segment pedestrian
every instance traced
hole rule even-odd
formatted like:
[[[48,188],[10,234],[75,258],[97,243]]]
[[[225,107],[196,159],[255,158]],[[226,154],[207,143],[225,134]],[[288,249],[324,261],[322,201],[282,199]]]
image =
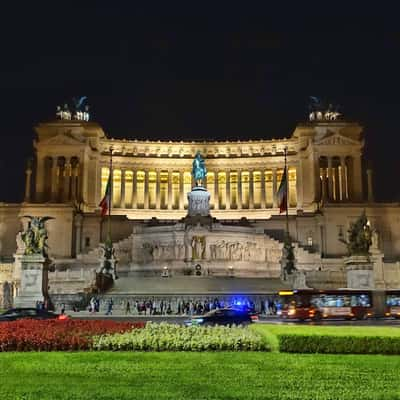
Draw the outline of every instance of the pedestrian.
[[[136,314],[140,314],[140,305],[138,300],[136,300],[135,303]]]
[[[89,311],[89,312],[94,313],[95,311],[95,300],[93,296],[90,300]]]
[[[64,315],[65,313],[65,304],[63,303],[61,303],[61,308],[60,306],[61,310],[61,315]]]
[[[129,300],[127,300],[125,310],[125,314],[127,315],[128,313],[131,314],[130,304]]]
[[[164,301],[162,300],[161,299],[160,308],[161,315],[163,315],[164,307]]]
[[[178,308],[177,313],[179,316],[182,312],[181,301],[178,301]]]
[[[108,301],[107,306],[107,310],[106,315],[112,315],[113,303],[113,301],[111,297]]]

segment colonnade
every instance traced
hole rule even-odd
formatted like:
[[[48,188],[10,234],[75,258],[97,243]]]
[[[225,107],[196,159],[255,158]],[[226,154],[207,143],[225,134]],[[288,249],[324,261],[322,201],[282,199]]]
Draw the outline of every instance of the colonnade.
[[[113,170],[113,207],[127,209],[171,209],[182,210],[187,208],[187,195],[194,185],[190,171],[170,169],[166,170],[156,169],[147,169],[135,170],[116,166]],[[252,209],[277,208],[277,192],[283,173],[283,168],[272,168],[270,169],[221,169],[209,171],[206,180],[205,185],[210,194],[210,204],[212,209]],[[296,207],[297,203],[297,196],[296,179],[297,171],[296,167],[289,167],[289,206]],[[101,170],[101,194],[104,194],[110,170],[104,166]]]
[[[362,195],[361,190],[361,162],[359,157],[343,156],[321,156],[319,160],[320,170],[319,168],[321,187],[321,200],[330,201],[341,201],[356,200]]]
[[[45,157],[42,161],[41,176],[37,176],[37,184],[36,193],[42,193],[42,201],[59,202],[65,202],[77,200],[81,197],[80,176],[80,165],[78,157],[71,157],[56,156],[52,157]]]

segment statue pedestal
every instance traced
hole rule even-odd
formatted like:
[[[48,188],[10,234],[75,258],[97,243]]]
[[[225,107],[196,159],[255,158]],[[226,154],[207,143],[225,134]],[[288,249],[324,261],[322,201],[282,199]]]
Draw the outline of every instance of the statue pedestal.
[[[187,194],[188,200],[188,216],[194,217],[198,215],[203,216],[208,216],[210,207],[209,206],[210,195],[208,191],[204,187],[200,186],[193,188],[191,192]]]
[[[306,276],[304,272],[300,271],[294,271],[292,274],[288,275],[288,279],[287,280],[291,285],[294,290],[303,289],[309,289],[311,288],[307,286],[306,281]]]
[[[378,289],[385,289],[386,287],[385,283],[384,268],[384,261],[383,263],[384,254],[382,253],[377,249],[373,249],[369,252],[371,252],[371,258],[373,265],[374,278],[375,288]]]
[[[43,273],[46,261],[48,260],[40,254],[35,254],[31,255],[25,255],[21,256],[21,284],[18,296],[15,298],[14,305],[16,307],[35,307],[37,301],[44,301],[43,290],[42,291],[44,275]]]
[[[345,259],[344,262],[346,266],[347,278],[347,287],[354,289],[373,289],[375,286],[374,281],[374,277],[373,264],[370,259],[366,256],[350,256]]]

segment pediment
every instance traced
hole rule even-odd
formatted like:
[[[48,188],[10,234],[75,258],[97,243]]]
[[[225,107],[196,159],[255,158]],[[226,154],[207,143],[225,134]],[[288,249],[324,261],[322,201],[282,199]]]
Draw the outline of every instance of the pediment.
[[[332,133],[331,135],[323,137],[323,138],[315,142],[316,145],[348,145],[352,146],[356,145],[359,146],[360,142],[344,136],[338,133]]]
[[[52,145],[75,145],[73,146],[85,144],[83,143],[85,142],[65,133],[59,133],[57,135],[44,140],[41,140],[40,143],[42,145],[47,145],[45,146]]]

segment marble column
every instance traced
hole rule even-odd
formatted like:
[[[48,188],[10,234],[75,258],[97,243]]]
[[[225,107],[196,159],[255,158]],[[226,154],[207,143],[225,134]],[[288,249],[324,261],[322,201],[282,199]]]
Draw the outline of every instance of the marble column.
[[[179,171],[179,200],[180,198],[179,204],[179,208],[180,210],[184,210],[184,202],[185,198],[184,187],[184,171]]]
[[[303,208],[303,183],[302,164],[299,156],[299,163],[296,167],[296,191],[297,209],[302,210]]]
[[[167,207],[168,209],[172,209],[173,208],[172,195],[172,170],[168,170],[168,177],[167,190],[168,188],[167,197]]]
[[[334,194],[333,196],[334,190],[333,174],[332,165],[332,157],[328,156],[330,157],[327,157],[328,165],[327,171],[328,179],[328,198],[331,202],[334,198]]]
[[[44,183],[46,178],[45,175],[45,157],[41,156],[38,155],[36,169],[36,175],[35,196],[35,200],[39,202],[45,201],[44,200]]]
[[[368,202],[374,202],[373,182],[373,173],[372,169],[368,168],[366,172],[367,174],[367,182],[368,198],[367,196]]]
[[[64,166],[64,172],[63,170],[64,180],[64,185],[63,200],[67,202],[70,198],[70,181],[71,165],[68,159],[66,159]]]
[[[156,209],[160,209],[161,207],[161,203],[160,188],[161,184],[160,179],[160,170],[156,170]]]
[[[82,228],[83,216],[81,213],[77,213],[74,220],[75,224],[75,255],[79,254],[81,253],[82,233]]]
[[[26,176],[25,183],[25,191],[24,202],[30,202],[31,200],[31,183],[32,169],[31,164],[29,161],[25,172]]]
[[[265,178],[265,170],[263,169],[262,168],[260,172],[261,186],[261,206],[260,204],[261,209],[265,209],[266,207],[266,197]]]
[[[241,170],[238,170],[237,173],[237,188],[238,192],[237,199],[237,210],[242,209],[242,191]]]
[[[148,170],[144,170],[145,177],[144,178],[144,209],[149,209],[149,172]]]
[[[132,171],[132,202],[131,200],[132,207],[133,209],[137,209],[137,172],[134,168]]]
[[[51,178],[51,200],[52,202],[56,202],[58,197],[59,187],[59,174],[58,157],[52,157]]]
[[[76,195],[79,201],[82,201],[83,199],[83,162],[78,162],[76,166]]]
[[[214,210],[218,210],[219,208],[219,195],[218,174],[218,170],[215,170],[214,173]]]
[[[273,208],[277,208],[278,207],[277,192],[277,168],[275,167],[276,168],[272,168],[272,182],[273,200]]]
[[[120,208],[125,208],[125,185],[126,171],[125,169],[121,169],[121,193],[120,204]]]
[[[322,193],[321,195],[324,202],[326,202],[327,198],[328,198],[327,187],[327,168],[323,167],[320,169],[322,170],[321,175],[322,185]]]
[[[78,164],[76,161],[73,165],[72,163],[71,172],[71,200],[75,201],[77,196],[76,197],[77,179],[77,172]]]
[[[249,170],[249,209],[254,209],[254,183],[253,170]]]
[[[340,157],[340,174],[339,178],[340,184],[340,200],[343,201],[346,199],[346,194],[345,196],[346,190],[346,184],[345,179],[346,181],[345,164],[345,157],[341,156],[343,157]]]
[[[353,200],[358,201],[362,201],[363,196],[362,193],[363,193],[362,188],[362,179],[361,158],[361,154],[358,154],[353,156],[353,174],[352,178],[353,182],[352,181],[353,195]]]
[[[225,171],[226,181],[226,200],[225,209],[227,210],[231,208],[231,200],[230,181],[230,171],[228,170]]]

